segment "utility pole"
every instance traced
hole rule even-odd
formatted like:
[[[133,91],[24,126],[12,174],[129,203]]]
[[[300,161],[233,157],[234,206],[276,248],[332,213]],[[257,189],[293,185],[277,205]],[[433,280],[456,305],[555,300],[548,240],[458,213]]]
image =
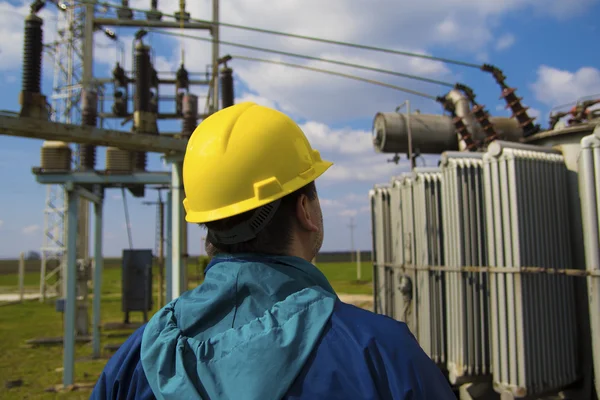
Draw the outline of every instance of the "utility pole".
[[[351,246],[350,244],[351,250],[351,262],[355,261],[354,260],[354,254],[355,250],[354,241],[354,229],[356,226],[354,223],[354,218],[352,217],[350,217],[350,222],[349,226],[350,232],[350,238]]]
[[[354,229],[356,228],[356,224],[354,223],[354,219],[355,218],[351,217],[349,226],[350,230],[351,248],[351,262],[354,261],[355,253],[356,255],[356,265],[357,281],[361,281],[361,270],[360,251],[355,249],[354,236]]]
[[[158,304],[161,309],[164,305],[164,275],[165,259],[164,254],[165,232],[164,216],[165,204],[160,193],[163,188],[158,188],[158,201],[154,202],[144,202],[145,205],[157,205],[157,214],[158,236],[157,241],[158,263],[159,271],[158,278],[159,276],[158,291]]]

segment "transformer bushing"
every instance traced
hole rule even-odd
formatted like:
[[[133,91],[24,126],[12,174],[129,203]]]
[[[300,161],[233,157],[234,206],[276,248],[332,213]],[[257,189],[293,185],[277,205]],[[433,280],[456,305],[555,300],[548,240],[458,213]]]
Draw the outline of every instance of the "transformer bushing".
[[[105,166],[106,172],[113,174],[128,174],[132,172],[133,168],[132,161],[133,163],[132,157],[129,151],[120,149],[115,147],[107,147],[106,152],[106,161],[105,159],[106,167]]]
[[[435,99],[442,105],[445,110],[451,114],[452,120],[453,125],[455,126],[456,132],[464,143],[466,151],[473,151],[477,149],[477,145],[474,141],[472,136],[462,118],[456,114],[455,105],[444,96],[440,96]]]
[[[473,114],[486,134],[485,140],[484,140],[486,144],[491,142],[497,139],[498,135],[493,125],[489,119],[489,114],[482,104],[475,104],[472,110]]]
[[[146,18],[150,21],[160,21],[162,18],[162,14],[158,9],[158,1],[156,0],[152,0],[151,3],[151,8],[150,10],[146,12]]]
[[[530,117],[527,112],[530,107],[523,106],[521,102],[522,98],[517,97],[515,88],[506,87],[502,89],[502,93],[499,99],[504,99],[507,104],[506,108],[512,110],[512,116],[517,119],[524,132],[524,136],[529,136],[539,131],[539,128],[534,123],[535,118]]]
[[[22,89],[19,98],[19,102],[21,106],[20,117],[27,117],[48,119],[49,115],[46,103],[46,97],[41,94],[42,50],[43,52],[43,29],[42,31],[43,19],[31,13],[25,20],[23,58]]]
[[[182,106],[183,110],[182,133],[185,137],[189,137],[197,127],[198,111],[198,96],[191,94],[185,94],[183,97],[183,102]]]
[[[230,106],[234,105],[234,93],[233,74],[233,70],[227,67],[221,68],[220,75],[221,97],[222,108],[230,107]]]
[[[190,13],[185,11],[185,1],[181,0],[180,1],[180,10],[174,13],[174,18],[179,22],[189,22],[190,18]]]
[[[146,134],[152,134],[157,133],[156,118],[156,114],[151,113],[151,92],[150,87],[152,83],[152,68],[150,60],[150,48],[139,41],[135,48],[135,54],[134,58],[135,64],[135,80],[136,78],[134,101],[134,131]],[[146,152],[132,152],[132,157],[133,169],[136,171],[146,171],[147,157]]]
[[[136,81],[134,101],[135,111],[150,111],[150,95],[151,75],[150,52],[150,48],[139,41],[135,48],[135,77]]]
[[[512,110],[512,117],[516,119],[523,130],[525,138],[526,137],[536,133],[540,130],[540,126],[535,124],[534,123],[535,118],[530,117],[527,112],[529,108],[522,105],[521,100],[523,100],[516,95],[516,89],[508,86],[505,81],[506,77],[500,69],[490,64],[484,64],[481,69],[492,74],[502,89],[501,99],[503,98],[507,104],[506,108]]]
[[[183,97],[189,90],[189,73],[185,68],[182,63],[176,74],[175,90],[176,92],[176,115],[183,115]]]
[[[131,8],[129,8],[129,1],[127,0],[122,0],[122,6],[116,10],[118,19],[129,20],[133,19],[133,12]]]
[[[115,67],[112,72],[113,77],[114,93],[114,102],[112,108],[113,113],[118,116],[123,117],[127,116],[128,110],[128,80],[125,72],[121,65],[117,62]]]
[[[96,91],[92,90],[84,90],[82,92],[82,124],[86,126],[96,127],[97,123],[97,118],[98,96]],[[79,156],[80,168],[83,170],[95,170],[96,152],[96,147],[88,144],[79,144]]]
[[[58,141],[45,141],[42,146],[41,153],[41,161],[40,165],[42,170],[48,172],[66,172],[71,170],[71,156],[72,154],[71,149],[66,143]]]
[[[159,110],[159,101],[158,103],[159,95],[159,81],[158,74],[155,68],[151,65],[151,70],[150,93],[150,97],[149,101],[150,103],[150,111],[155,114],[158,114]]]

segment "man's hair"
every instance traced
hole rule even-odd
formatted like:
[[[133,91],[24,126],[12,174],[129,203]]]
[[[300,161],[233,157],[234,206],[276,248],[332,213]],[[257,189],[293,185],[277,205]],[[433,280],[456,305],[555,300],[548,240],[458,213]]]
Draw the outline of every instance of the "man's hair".
[[[211,257],[219,253],[259,253],[277,255],[286,255],[292,242],[292,234],[294,226],[295,210],[298,198],[302,195],[306,195],[311,200],[316,199],[317,195],[316,185],[314,181],[301,188],[283,197],[280,204],[271,221],[257,234],[255,238],[245,242],[229,245],[211,243],[207,235],[205,247],[208,255]],[[250,211],[228,218],[203,224],[207,229],[217,231],[228,230],[241,223],[250,219],[256,210],[250,210]]]

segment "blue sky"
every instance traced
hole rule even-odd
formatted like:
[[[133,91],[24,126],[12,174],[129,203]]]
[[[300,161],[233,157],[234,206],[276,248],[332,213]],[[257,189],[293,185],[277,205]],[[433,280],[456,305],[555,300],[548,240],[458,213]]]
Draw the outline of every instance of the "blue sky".
[[[518,88],[518,93],[545,127],[550,108],[587,95],[600,94],[600,54],[596,51],[600,17],[600,0],[507,0],[500,2],[489,0],[424,0],[418,2],[383,0],[368,4],[359,0],[332,0],[328,2],[292,0],[274,4],[265,0],[231,0],[221,6],[221,19],[226,22],[420,52],[477,63],[490,62],[503,69],[510,85]],[[373,116],[379,111],[391,111],[407,98],[424,113],[441,113],[440,107],[433,102],[383,88],[306,71],[234,60],[236,98],[274,106],[292,115],[305,130],[314,147],[336,164],[318,183],[326,224],[324,250],[342,250],[350,248],[350,217],[356,222],[355,238],[358,248],[371,249],[368,191],[376,183],[381,183],[406,170],[406,162],[394,165],[385,161],[392,156],[379,154],[373,150],[370,134]],[[0,258],[17,256],[20,251],[37,250],[42,245],[43,210],[46,188],[36,183],[30,168],[39,164],[41,141],[0,136],[0,174],[3,184],[0,194]],[[499,96],[500,92],[492,77],[476,70],[433,62],[223,28],[222,39],[230,41],[359,63],[453,82],[460,81],[474,88],[480,100],[493,115],[507,115]],[[0,110],[19,111],[18,94],[20,90],[23,18],[28,8],[22,0],[0,1]],[[154,50],[155,66],[161,71],[173,71],[179,66],[181,49],[185,49],[185,64],[190,71],[204,71],[210,59],[210,47],[207,43],[152,34],[148,38]],[[128,245],[121,192],[115,189],[107,194],[104,249],[106,255],[117,255]],[[149,190],[146,199],[127,198],[131,219],[134,247],[154,248],[155,208],[141,203],[156,200],[156,193]],[[444,87],[308,61],[319,68],[334,69],[438,95],[445,94]],[[106,77],[120,56],[117,47],[97,32],[95,54],[95,76]],[[203,0],[187,6],[193,17],[210,19],[209,1]],[[44,37],[50,41],[55,35],[56,12],[47,6]],[[48,97],[52,90],[52,58],[45,56],[43,90]],[[304,62],[222,46],[222,53],[281,59],[293,63]],[[197,226],[190,226],[190,253],[199,254],[202,233]],[[134,29],[116,29],[124,50],[130,51]],[[151,155],[149,169],[163,171],[164,167],[157,155]],[[158,3],[165,13],[174,13],[177,2],[163,2]],[[159,126],[162,131],[178,130],[179,122]],[[148,8],[150,1],[130,1],[134,7]],[[100,149],[97,166],[104,166],[104,152]],[[197,87],[193,92],[203,96],[205,88]],[[118,128],[118,120],[107,126]]]

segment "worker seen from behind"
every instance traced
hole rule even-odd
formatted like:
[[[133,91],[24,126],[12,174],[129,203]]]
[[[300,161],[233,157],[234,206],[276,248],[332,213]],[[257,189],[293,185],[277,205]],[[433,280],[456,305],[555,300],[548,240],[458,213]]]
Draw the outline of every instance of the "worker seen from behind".
[[[404,323],[341,302],[326,278],[312,262],[323,242],[323,219],[314,181],[333,165],[322,159],[293,120],[276,110],[246,102],[222,109],[204,120],[189,139],[183,166],[186,221],[207,227],[206,249],[211,259],[202,284],[167,304],[129,338],[108,362],[92,394],[92,399],[230,399],[234,400],[323,399],[456,399],[444,376],[420,347]]]

